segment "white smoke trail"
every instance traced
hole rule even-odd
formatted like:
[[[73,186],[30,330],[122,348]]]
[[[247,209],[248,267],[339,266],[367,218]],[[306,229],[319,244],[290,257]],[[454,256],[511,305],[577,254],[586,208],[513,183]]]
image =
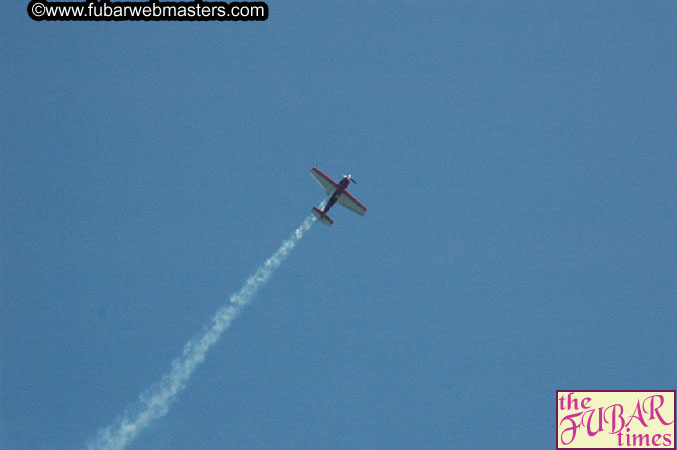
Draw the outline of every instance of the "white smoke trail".
[[[98,431],[95,441],[87,443],[88,450],[117,450],[125,448],[143,430],[153,421],[165,415],[178,394],[185,388],[190,377],[199,364],[204,361],[206,353],[219,339],[224,330],[228,328],[232,321],[251,300],[260,288],[266,284],[272,274],[316,220],[313,216],[309,216],[281,246],[246,282],[239,291],[231,295],[229,302],[219,309],[212,318],[209,326],[200,334],[191,339],[184,347],[182,355],[176,358],[171,364],[171,370],[162,377],[159,383],[141,394],[133,414],[129,409],[113,424]]]

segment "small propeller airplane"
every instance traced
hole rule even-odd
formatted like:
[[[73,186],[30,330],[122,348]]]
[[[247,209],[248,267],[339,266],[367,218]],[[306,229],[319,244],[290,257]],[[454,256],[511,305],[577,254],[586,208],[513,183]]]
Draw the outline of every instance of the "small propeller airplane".
[[[325,207],[321,210],[314,206],[311,210],[314,216],[324,224],[329,226],[333,224],[333,220],[326,214],[336,202],[358,214],[364,216],[366,212],[366,207],[348,192],[347,188],[351,181],[355,183],[350,174],[344,176],[339,183],[338,183],[314,166],[310,172],[316,180],[325,190],[330,197]]]

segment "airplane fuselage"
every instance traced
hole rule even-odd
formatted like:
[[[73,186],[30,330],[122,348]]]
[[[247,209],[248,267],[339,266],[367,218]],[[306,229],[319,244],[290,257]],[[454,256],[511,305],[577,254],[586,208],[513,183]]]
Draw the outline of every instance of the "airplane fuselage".
[[[331,208],[338,200],[339,198],[347,188],[350,183],[350,178],[346,176],[347,177],[343,177],[335,191],[331,196],[328,201],[321,214],[326,214]]]

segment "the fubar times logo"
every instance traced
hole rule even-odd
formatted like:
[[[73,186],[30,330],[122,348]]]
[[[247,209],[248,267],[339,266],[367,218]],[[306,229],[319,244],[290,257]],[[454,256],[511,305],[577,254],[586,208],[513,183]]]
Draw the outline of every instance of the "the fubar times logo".
[[[676,449],[676,415],[675,390],[639,391],[594,391],[556,390],[557,450],[570,449]]]

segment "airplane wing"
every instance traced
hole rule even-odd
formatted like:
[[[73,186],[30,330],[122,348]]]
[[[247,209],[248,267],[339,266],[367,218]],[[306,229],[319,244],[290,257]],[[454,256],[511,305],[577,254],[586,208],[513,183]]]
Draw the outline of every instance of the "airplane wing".
[[[339,198],[338,201],[339,204],[349,209],[362,216],[364,216],[366,212],[366,207],[360,202],[352,195],[346,190],[345,190]]]
[[[328,195],[332,195],[335,191],[338,185],[339,184],[330,177],[315,167],[312,168],[310,172],[316,180],[325,190]]]

